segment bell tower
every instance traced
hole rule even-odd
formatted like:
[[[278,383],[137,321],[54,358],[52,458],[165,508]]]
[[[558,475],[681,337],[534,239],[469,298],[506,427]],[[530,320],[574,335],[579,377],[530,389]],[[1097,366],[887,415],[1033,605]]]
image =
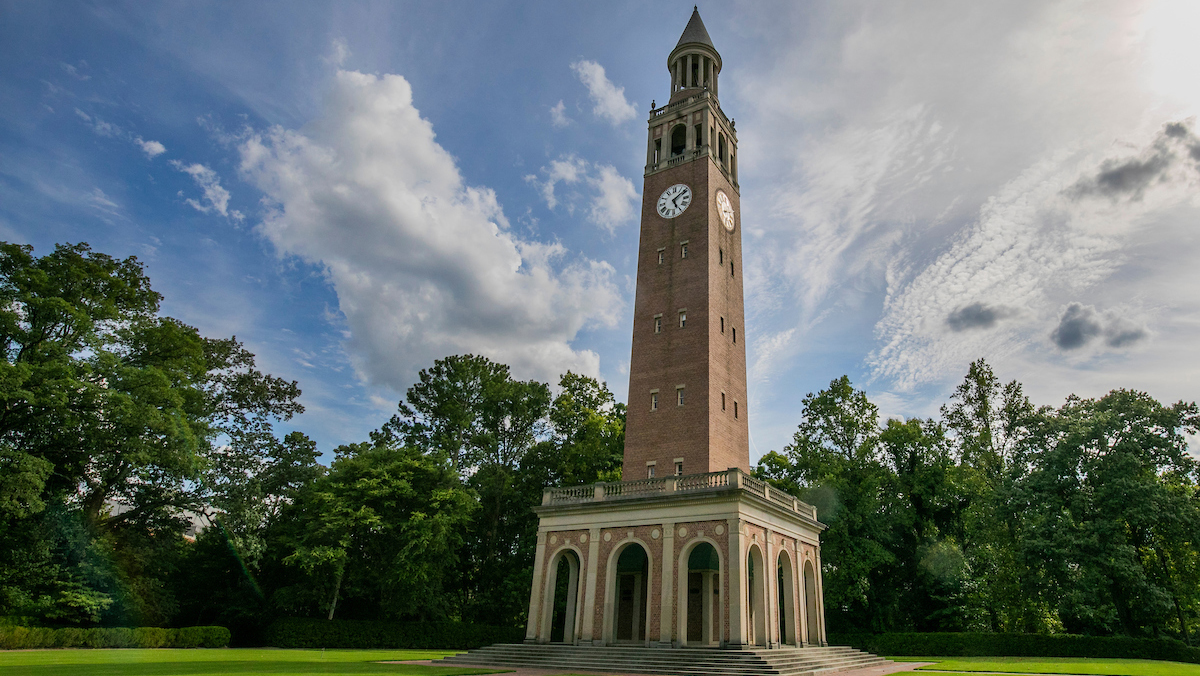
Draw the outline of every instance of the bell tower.
[[[546,488],[536,512],[539,521],[525,643],[571,646],[496,646],[497,664],[531,666],[585,659],[597,664],[626,665],[631,673],[679,671],[701,658],[710,670],[768,671],[759,651],[783,647],[826,646],[819,535],[824,528],[814,507],[753,477],[749,472],[740,205],[736,130],[719,105],[718,83],[722,62],[696,10],[667,60],[672,92],[665,107],[650,106],[622,481]],[[815,652],[803,657],[813,670],[842,668],[847,662],[837,653]],[[732,651],[728,660],[693,651],[671,654],[671,648],[721,647]],[[603,649],[590,654],[571,652],[578,646]],[[621,653],[624,646],[664,650]]]
[[[737,172],[737,138],[733,123],[720,108],[718,84],[722,61],[696,9],[667,61],[672,90],[667,105],[651,110],[649,117],[632,344],[623,480],[720,471],[736,467],[749,472],[740,206]]]

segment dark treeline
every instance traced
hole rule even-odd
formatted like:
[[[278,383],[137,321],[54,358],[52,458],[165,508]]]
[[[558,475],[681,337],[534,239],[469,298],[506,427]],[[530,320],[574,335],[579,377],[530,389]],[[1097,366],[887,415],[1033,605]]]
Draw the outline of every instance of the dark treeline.
[[[443,358],[422,371],[393,416],[361,442],[338,447],[328,468],[319,463],[316,445],[300,432],[278,433],[275,427],[301,411],[298,385],[257,371],[254,356],[233,338],[213,339],[159,312],[159,299],[136,259],[117,260],[80,245],[62,245],[39,259],[28,246],[0,246],[0,591],[0,616],[48,626],[229,626],[240,643],[254,642],[267,624],[279,617],[404,621],[457,621],[520,627],[527,611],[537,522],[533,511],[545,487],[620,480],[625,410],[601,382],[568,372],[553,391],[547,383],[515,380],[506,366],[472,355]],[[875,407],[844,378],[804,400],[794,444],[763,458],[758,474],[818,506],[830,528],[822,539],[825,591],[831,631],[960,630],[1190,636],[1200,629],[1200,501],[1197,471],[1182,434],[1198,424],[1195,405],[1162,406],[1144,394],[1119,390],[1097,401],[1072,399],[1058,410],[1034,408],[1016,384],[1002,385],[980,361],[936,420],[880,421]]]
[[[1003,385],[983,361],[975,362],[937,419],[879,420],[879,409],[844,377],[804,399],[800,425],[791,445],[760,460],[758,475],[816,505],[827,529],[821,550],[829,631],[976,631],[1177,637],[1188,642],[1200,628],[1200,499],[1197,462],[1189,456],[1185,434],[1197,432],[1196,404],[1163,405],[1141,392],[1118,390],[1096,400],[1070,397],[1061,408],[1035,408],[1016,381]]]
[[[452,356],[423,371],[394,416],[362,442],[338,447],[329,468],[318,463],[316,445],[301,433],[276,434],[274,426],[300,412],[298,385],[256,371],[254,356],[234,339],[211,339],[158,312],[160,299],[136,259],[116,260],[81,245],[64,245],[38,259],[29,247],[0,243],[0,468],[0,617],[49,626],[175,626],[219,624],[235,628],[235,640],[250,641],[275,617],[294,616],[381,620],[456,620],[517,627],[527,609],[537,522],[530,508],[540,503],[543,486],[619,479],[625,411],[601,382],[571,373],[562,376],[557,397],[546,383],[514,380],[507,367],[476,356]],[[186,538],[195,523],[208,526]]]

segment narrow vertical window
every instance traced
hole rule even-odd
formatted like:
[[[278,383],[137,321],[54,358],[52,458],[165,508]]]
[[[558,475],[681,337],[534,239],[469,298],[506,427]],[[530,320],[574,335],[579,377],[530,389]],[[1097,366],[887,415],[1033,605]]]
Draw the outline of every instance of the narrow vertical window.
[[[662,318],[661,314],[654,316],[654,334],[660,334],[662,330]]]
[[[665,262],[665,248],[661,248],[657,250],[658,258],[658,264],[661,265]]]
[[[688,256],[688,243],[681,243],[681,258],[685,260]]]
[[[702,129],[702,125],[698,124],[694,126],[695,143],[695,147],[699,148],[703,146]]]
[[[734,401],[733,403],[733,407],[735,419],[738,418],[738,402]]]
[[[725,322],[723,317],[721,317],[720,320],[720,333],[724,334],[725,330]]]
[[[679,311],[679,329],[685,328],[686,320],[686,311]]]
[[[731,277],[736,275],[735,274],[734,263],[731,259],[730,265]]]
[[[736,330],[736,326],[731,328],[732,332],[732,342],[735,343],[737,342]]]
[[[680,385],[677,389],[677,406],[684,406],[684,387]]]
[[[683,476],[683,463],[680,459],[675,462],[675,476]]]
[[[653,163],[658,164],[660,160],[661,153],[662,147],[662,138],[654,140]]]
[[[655,478],[655,464],[648,464],[647,469],[647,478]]]
[[[719,264],[723,266],[723,249],[719,249]]]
[[[726,410],[726,395],[723,391],[720,396],[721,396],[721,410]]]
[[[653,411],[658,409],[658,391],[656,390],[651,392],[651,410]]]

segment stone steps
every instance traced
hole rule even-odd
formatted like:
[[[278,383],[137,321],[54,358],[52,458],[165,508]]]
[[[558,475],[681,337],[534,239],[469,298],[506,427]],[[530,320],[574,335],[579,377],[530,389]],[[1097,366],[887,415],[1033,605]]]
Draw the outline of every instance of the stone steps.
[[[615,673],[660,674],[667,676],[755,676],[759,675],[810,676],[885,664],[886,659],[848,647],[824,647],[730,650],[714,648],[648,648],[637,646],[577,646],[561,644],[498,644],[444,658],[439,663],[462,665],[475,665],[592,671]]]

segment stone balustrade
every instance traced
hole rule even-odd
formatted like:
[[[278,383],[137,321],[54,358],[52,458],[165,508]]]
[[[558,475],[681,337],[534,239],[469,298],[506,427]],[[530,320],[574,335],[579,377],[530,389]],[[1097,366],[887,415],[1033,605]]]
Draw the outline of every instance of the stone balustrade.
[[[795,513],[817,520],[816,508],[798,499],[793,496],[747,474],[736,467],[725,471],[688,475],[651,478],[638,480],[544,489],[542,505],[546,506],[614,501],[690,492],[695,493],[725,491],[732,489],[741,489]]]

